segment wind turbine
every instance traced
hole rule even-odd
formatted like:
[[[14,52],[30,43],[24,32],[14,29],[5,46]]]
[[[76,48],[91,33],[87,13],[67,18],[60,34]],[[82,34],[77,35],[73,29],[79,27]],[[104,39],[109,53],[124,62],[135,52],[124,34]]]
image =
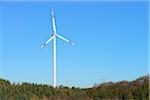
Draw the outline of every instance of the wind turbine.
[[[55,89],[56,85],[56,60],[57,62],[56,55],[56,39],[57,37],[72,45],[75,46],[75,44],[67,39],[58,34],[57,34],[56,30],[56,26],[54,16],[54,12],[52,8],[52,19],[53,33],[49,39],[43,44],[42,43],[41,48],[45,47],[49,42],[53,40],[53,86]]]

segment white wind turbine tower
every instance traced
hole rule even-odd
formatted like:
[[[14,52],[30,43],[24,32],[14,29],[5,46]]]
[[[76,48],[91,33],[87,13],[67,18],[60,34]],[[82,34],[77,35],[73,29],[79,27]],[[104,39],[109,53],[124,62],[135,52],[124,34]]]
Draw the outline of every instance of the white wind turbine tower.
[[[53,40],[53,72],[54,70],[53,75],[54,73],[53,77],[54,81],[53,79],[53,86],[55,89],[56,85],[56,37],[57,37],[73,45],[74,47],[75,45],[75,44],[67,39],[57,34],[56,29],[55,21],[54,16],[54,12],[52,9],[52,20],[53,32],[52,36],[43,44],[42,44],[41,48],[42,48],[48,44],[49,42]]]

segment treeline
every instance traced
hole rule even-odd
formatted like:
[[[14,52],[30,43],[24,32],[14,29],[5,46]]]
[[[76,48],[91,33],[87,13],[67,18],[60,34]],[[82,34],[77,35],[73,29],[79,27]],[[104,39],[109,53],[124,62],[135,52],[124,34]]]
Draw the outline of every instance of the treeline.
[[[91,88],[87,88],[85,89],[72,87],[72,88],[61,86],[54,88],[52,86],[37,84],[32,84],[26,83],[18,84],[10,83],[8,80],[0,79],[0,100],[101,100],[105,99],[110,100],[127,100],[131,99],[140,100],[149,100],[149,75],[145,75],[147,76],[142,77],[130,82],[126,81],[122,81],[114,83],[112,82],[106,82],[95,86]]]
[[[149,100],[149,76],[145,76],[140,78],[139,78],[136,80],[131,82],[125,81],[123,81],[115,83],[111,82],[103,83],[99,85],[97,85],[94,87],[90,89],[87,89],[86,92],[87,95],[95,100],[99,100],[103,98],[107,99],[108,100],[108,99],[117,100]]]

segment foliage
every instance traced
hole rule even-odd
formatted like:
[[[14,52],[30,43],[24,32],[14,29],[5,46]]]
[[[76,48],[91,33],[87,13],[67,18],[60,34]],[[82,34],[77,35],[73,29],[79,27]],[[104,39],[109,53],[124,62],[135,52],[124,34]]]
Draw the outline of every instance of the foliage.
[[[95,86],[95,87],[83,89],[73,87],[71,88],[62,86],[62,85],[56,88],[51,87],[53,86],[38,84],[31,84],[27,83],[17,84],[12,83],[12,85],[8,80],[0,79],[0,100],[99,100],[104,99],[127,100],[131,99],[142,100],[149,100],[149,75],[146,76],[142,77],[141,77],[134,81],[129,82],[127,81],[115,82],[117,83],[110,82],[106,82]]]

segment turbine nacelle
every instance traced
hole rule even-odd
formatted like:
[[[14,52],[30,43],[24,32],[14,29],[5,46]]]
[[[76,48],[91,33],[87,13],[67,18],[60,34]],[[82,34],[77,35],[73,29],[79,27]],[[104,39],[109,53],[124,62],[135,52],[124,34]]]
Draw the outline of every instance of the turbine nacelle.
[[[45,47],[48,43],[54,39],[54,37],[57,37],[70,44],[74,46],[75,46],[75,44],[67,39],[59,35],[54,33],[55,34],[52,34],[50,38],[43,44],[42,43],[41,48]]]

